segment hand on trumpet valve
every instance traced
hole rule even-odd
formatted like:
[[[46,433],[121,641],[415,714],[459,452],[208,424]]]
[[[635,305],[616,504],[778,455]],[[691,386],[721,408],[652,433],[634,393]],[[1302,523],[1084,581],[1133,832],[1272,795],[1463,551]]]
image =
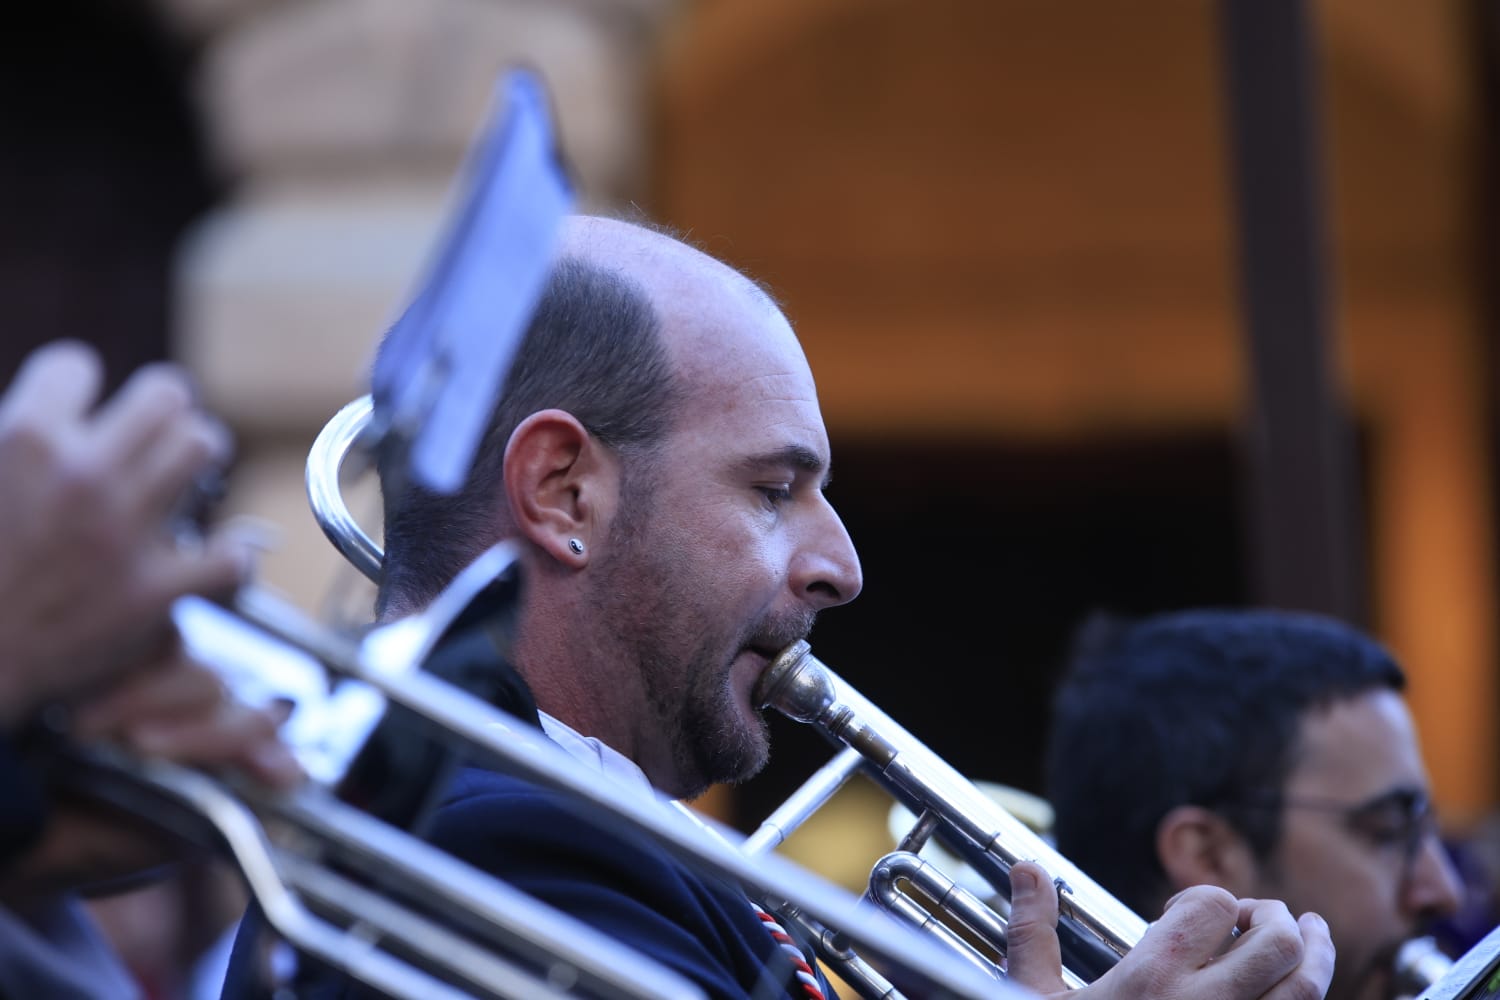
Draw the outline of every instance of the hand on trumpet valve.
[[[1295,920],[1282,902],[1274,900],[1237,899],[1222,889],[1201,885],[1177,894],[1142,939],[1111,971],[1080,991],[1068,991],[1063,983],[1057,934],[1058,893],[1048,873],[1036,862],[1020,862],[1011,869],[1012,892],[1008,956],[1009,980],[1046,997],[1087,995],[1094,1000],[1194,1000],[1205,997],[1280,1000],[1314,1000],[1323,996],[1332,977],[1335,952],[1325,922],[1314,913]]]

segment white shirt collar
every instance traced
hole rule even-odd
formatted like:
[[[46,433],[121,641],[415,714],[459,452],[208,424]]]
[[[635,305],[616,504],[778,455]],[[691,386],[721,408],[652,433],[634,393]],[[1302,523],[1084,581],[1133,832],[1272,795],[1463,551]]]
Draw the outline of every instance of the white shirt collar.
[[[542,728],[546,736],[565,750],[569,755],[623,787],[636,789],[658,800],[667,800],[665,796],[653,787],[642,769],[628,758],[596,738],[584,736],[566,724],[544,712],[539,712]]]
[[[574,758],[622,787],[635,790],[670,808],[681,818],[687,818],[692,824],[724,844],[734,846],[734,841],[715,825],[708,822],[685,802],[671,798],[653,786],[641,768],[630,759],[594,737],[586,737],[568,725],[544,712],[538,711],[539,717],[544,734]]]

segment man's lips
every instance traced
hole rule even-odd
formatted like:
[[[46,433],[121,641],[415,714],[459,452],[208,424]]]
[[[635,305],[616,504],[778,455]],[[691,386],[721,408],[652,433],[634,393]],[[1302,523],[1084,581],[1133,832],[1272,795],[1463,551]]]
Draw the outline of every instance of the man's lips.
[[[779,650],[768,652],[764,647],[750,646],[742,649],[736,658],[737,661],[747,661],[751,666],[736,674],[737,686],[752,710],[759,711],[764,707],[755,702],[754,694],[762,678]]]

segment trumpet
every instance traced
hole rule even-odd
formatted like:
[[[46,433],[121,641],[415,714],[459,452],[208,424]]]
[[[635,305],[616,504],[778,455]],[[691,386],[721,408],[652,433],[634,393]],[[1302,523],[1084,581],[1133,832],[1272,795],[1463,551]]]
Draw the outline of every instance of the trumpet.
[[[810,724],[844,749],[762,824],[749,841],[757,851],[782,841],[857,771],[863,771],[919,818],[895,851],[875,863],[867,896],[884,909],[933,933],[956,954],[992,974],[1003,973],[1008,927],[1005,917],[917,854],[934,835],[978,872],[1003,896],[1009,897],[1008,869],[1019,860],[1036,860],[1053,876],[1059,902],[1058,931],[1067,984],[1076,989],[1110,970],[1145,934],[1146,921],[1112,896],[1007,810],[1003,809],[814,656],[808,643],[798,640],[781,653],[762,674],[753,695],[761,708],[773,708],[794,721]],[[916,887],[933,905],[929,909],[900,886]]]
[[[968,781],[812,654],[809,644],[799,641],[782,652],[762,675],[753,695],[762,708],[773,708],[794,721],[811,725],[843,749],[764,821],[749,842],[757,850],[782,842],[857,772],[866,773],[918,818],[894,851],[878,860],[872,869],[867,894],[877,905],[932,933],[958,955],[986,970],[1003,970],[1007,931],[1005,916],[917,854],[934,835],[985,879],[1003,900],[1009,897],[1008,868],[1020,859],[1039,861],[1054,877],[1059,899],[1059,934],[1066,984],[1076,989],[1108,971],[1145,934],[1146,922],[1085,874],[1024,823]],[[1430,936],[1409,940],[1394,956],[1394,981],[1401,997],[1414,998],[1445,978],[1455,965]],[[903,885],[917,889],[927,902],[918,902]],[[837,966],[838,955],[825,958]]]

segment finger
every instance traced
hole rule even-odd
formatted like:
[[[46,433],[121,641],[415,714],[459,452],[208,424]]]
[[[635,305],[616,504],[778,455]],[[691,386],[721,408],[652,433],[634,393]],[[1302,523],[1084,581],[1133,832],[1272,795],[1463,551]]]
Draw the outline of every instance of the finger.
[[[1273,986],[1263,992],[1260,1000],[1319,1000],[1325,995],[1333,975],[1335,963],[1335,951],[1327,925],[1320,916],[1314,913],[1306,913],[1295,922],[1302,941],[1302,958],[1300,964]]]
[[[1007,938],[1007,975],[1010,981],[1041,995],[1056,993],[1066,988],[1061,976],[1060,944],[1056,931],[1058,912],[1056,889],[1046,871],[1035,862],[1019,862],[1010,869],[1012,896]]]
[[[1234,944],[1205,969],[1201,982],[1205,995],[1231,995],[1262,996],[1281,984],[1299,968],[1306,956],[1303,930],[1280,900],[1239,900],[1240,911],[1237,925],[1241,932]],[[1288,989],[1295,989],[1305,981],[1299,975],[1287,983]]]
[[[223,425],[201,413],[182,414],[165,426],[125,473],[129,480],[123,485],[137,506],[132,512],[138,523],[154,524],[163,521],[188,499],[200,476],[222,466],[231,455],[231,437]]]
[[[300,781],[304,774],[290,751],[277,737],[275,720],[271,713],[254,709],[237,702],[230,702],[213,715],[151,721],[128,729],[124,741],[127,746],[147,756],[164,759],[187,766],[215,770],[230,768],[237,769],[272,787],[289,787]]]
[[[86,345],[75,341],[58,341],[41,347],[28,356],[0,401],[0,427],[5,427],[24,417],[42,426],[52,425],[81,418],[93,404],[99,392],[103,377],[102,366],[96,353]]]
[[[139,368],[116,393],[99,408],[92,429],[95,452],[121,469],[133,469],[172,423],[188,414],[193,408],[193,394],[185,375],[173,365],[158,363]]]
[[[248,579],[254,564],[254,551],[245,536],[230,530],[220,530],[212,533],[202,547],[181,549],[165,540],[143,557],[142,575],[148,601],[153,604],[168,603],[186,594],[195,594],[214,599],[226,598]]]
[[[1150,928],[1143,944],[1150,942],[1152,948],[1169,950],[1176,960],[1190,967],[1202,967],[1221,952],[1231,937],[1242,912],[1240,902],[1224,889],[1200,884],[1185,890],[1168,900],[1161,917]]]
[[[131,726],[150,720],[169,721],[176,718],[212,714],[228,697],[223,681],[210,669],[187,658],[175,636],[169,652],[126,674],[124,678],[106,691],[79,705],[74,712],[72,727],[75,738],[85,741],[116,738]]]
[[[1303,940],[1303,960],[1293,976],[1279,985],[1268,1000],[1314,1000],[1325,996],[1335,971],[1336,951],[1328,925],[1320,915],[1315,913],[1305,913],[1296,921]]]

